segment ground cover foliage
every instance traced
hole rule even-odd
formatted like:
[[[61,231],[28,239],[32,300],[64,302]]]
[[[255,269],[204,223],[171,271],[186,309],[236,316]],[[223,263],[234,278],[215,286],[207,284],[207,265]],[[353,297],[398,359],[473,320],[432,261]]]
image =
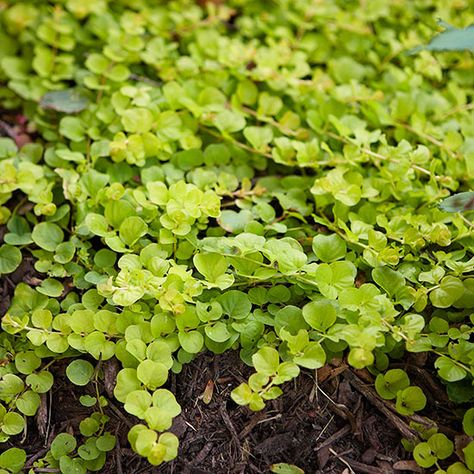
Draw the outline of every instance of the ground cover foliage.
[[[468,1],[416,1],[330,2],[233,0],[221,5],[182,1],[160,2],[141,0],[0,2],[0,99],[3,109],[21,112],[25,135],[0,138],[0,222],[4,231],[0,248],[0,275],[5,279],[29,256],[39,277],[17,285],[0,332],[0,443],[21,435],[55,381],[50,368],[60,359],[68,359],[67,377],[75,386],[98,384],[104,362],[116,357],[120,363],[113,394],[127,412],[140,420],[127,435],[132,448],[155,466],[175,458],[180,440],[169,430],[181,407],[166,382],[205,349],[217,354],[234,349],[256,372],[232,392],[233,401],[259,411],[265,402],[284,395],[281,385],[305,370],[317,370],[333,359],[345,357],[353,369],[367,369],[374,376],[376,392],[406,418],[423,411],[429,397],[399,366],[408,353],[427,353],[455,409],[465,435],[456,445],[436,424],[417,416],[411,426],[418,436],[404,443],[420,466],[454,474],[474,471],[473,346],[474,266],[470,194],[461,195],[440,205],[449,196],[471,190],[474,167],[473,64],[471,52],[411,51],[440,32],[436,17],[460,29],[474,22]],[[80,397],[92,414],[81,421],[79,433],[59,433],[45,456],[35,461],[35,467],[78,473],[101,470],[116,438],[107,431],[106,395]],[[27,454],[15,446],[0,454],[0,472],[21,472]]]

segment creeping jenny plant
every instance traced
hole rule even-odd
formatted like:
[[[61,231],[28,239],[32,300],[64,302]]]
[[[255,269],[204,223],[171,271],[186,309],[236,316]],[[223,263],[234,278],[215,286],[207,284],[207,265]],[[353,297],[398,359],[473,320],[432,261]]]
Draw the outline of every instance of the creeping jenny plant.
[[[3,108],[23,113],[34,141],[19,148],[11,138],[0,138],[0,223],[5,231],[0,250],[0,275],[12,274],[25,257],[32,257],[40,279],[17,285],[0,333],[0,443],[27,430],[26,418],[38,412],[40,396],[53,388],[55,360],[68,357],[67,378],[77,386],[95,385],[98,396],[83,395],[79,402],[92,409],[75,438],[66,432],[57,436],[48,454],[34,464],[70,472],[100,471],[116,439],[107,432],[106,397],[98,390],[102,364],[115,357],[121,363],[113,395],[139,421],[127,435],[133,449],[156,465],[176,457],[179,439],[168,430],[182,409],[167,385],[170,372],[177,373],[200,352],[236,350],[256,372],[232,393],[233,401],[257,411],[284,392],[283,383],[344,355],[352,367],[371,370],[379,396],[393,402],[400,415],[409,416],[425,407],[430,398],[400,369],[386,370],[408,352],[428,352],[451,400],[461,405],[466,435],[472,436],[473,367],[474,243],[470,211],[439,204],[454,193],[470,191],[474,170],[472,53],[404,53],[432,37],[437,16],[460,28],[474,22],[468,0],[411,2],[373,1],[369,10],[354,2],[265,1],[235,0],[201,7],[188,0],[54,1],[12,1],[0,6],[0,101]],[[454,451],[450,440],[434,431],[415,447],[414,457],[422,467],[440,466]],[[24,451],[13,447],[0,455],[1,472],[20,472],[26,460]],[[474,470],[474,442],[463,447],[448,473]]]

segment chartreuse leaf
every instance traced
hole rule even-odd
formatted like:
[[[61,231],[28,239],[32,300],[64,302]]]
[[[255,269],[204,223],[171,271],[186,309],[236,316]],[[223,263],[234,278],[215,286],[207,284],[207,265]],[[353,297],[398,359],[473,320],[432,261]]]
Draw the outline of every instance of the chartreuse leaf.
[[[59,459],[59,465],[61,473],[82,474],[86,474],[87,470],[85,466],[83,461],[79,458],[71,458],[65,455]]]
[[[423,442],[416,445],[414,449],[413,454],[414,458],[418,465],[424,468],[428,468],[434,465],[437,459],[433,453],[428,443]]]
[[[220,304],[224,313],[225,314],[233,318],[238,320],[246,318],[249,314],[252,306],[248,297],[245,293],[237,290],[230,290],[221,295],[217,299],[218,303]]]
[[[435,307],[440,308],[447,308],[454,304],[464,293],[465,289],[460,279],[452,276],[445,276],[441,281],[437,288],[431,291],[429,296],[431,301]]]
[[[69,380],[76,385],[83,386],[88,384],[92,377],[94,372],[94,367],[90,362],[80,359],[78,359],[71,362],[66,369],[66,374]]]
[[[51,453],[55,460],[59,460],[63,456],[68,454],[72,452],[76,449],[77,443],[75,437],[67,433],[59,433],[54,439],[51,445]]]
[[[377,284],[387,292],[391,296],[393,295],[405,285],[405,278],[400,273],[393,270],[386,266],[381,267],[377,267],[372,270],[372,277]]]
[[[26,384],[30,386],[33,391],[37,393],[44,393],[48,392],[51,388],[54,380],[53,376],[50,372],[46,371],[41,371],[41,372],[29,374],[26,378]]]
[[[383,398],[387,400],[391,400],[396,398],[399,391],[405,389],[410,385],[410,381],[405,371],[401,369],[392,369],[383,374],[377,375],[375,382],[375,388],[378,394]]]
[[[25,450],[14,447],[5,450],[4,452],[0,454],[0,468],[1,468],[13,473],[20,472],[23,468],[26,462],[26,455]]]
[[[467,372],[464,368],[448,357],[440,356],[435,362],[435,366],[438,370],[438,373],[441,378],[449,382],[455,382],[463,379],[467,376]]]
[[[17,369],[20,373],[28,375],[32,373],[41,366],[41,359],[32,351],[23,351],[15,354],[15,365]]]
[[[99,450],[103,452],[108,452],[114,449],[116,444],[116,437],[113,435],[109,433],[105,433],[104,435],[98,437],[96,441],[96,445]]]
[[[465,413],[463,419],[463,429],[465,433],[469,436],[473,436],[474,434],[474,408],[469,408]]]
[[[5,414],[1,420],[0,425],[1,431],[7,435],[16,435],[20,433],[25,429],[26,425],[25,420],[23,416],[16,412],[12,411]]]
[[[39,408],[41,403],[41,399],[39,395],[31,390],[27,390],[20,395],[16,400],[16,406],[18,410],[22,413],[27,416],[34,416],[37,412]]]
[[[62,242],[64,238],[64,234],[61,228],[56,224],[49,222],[41,222],[34,227],[32,233],[32,238],[35,244],[36,244],[43,249],[51,252],[55,251],[58,245]]]
[[[454,443],[445,435],[441,433],[435,433],[428,439],[428,443],[433,453],[437,458],[442,460],[448,458],[453,453],[454,449]]]
[[[244,136],[253,147],[258,150],[264,151],[273,138],[273,133],[271,128],[267,126],[261,127],[251,126],[247,126],[243,131]]]
[[[345,256],[347,249],[345,241],[336,234],[327,235],[319,234],[313,238],[312,247],[313,251],[318,259],[325,263],[327,263],[341,259]]]
[[[238,404],[244,406],[249,404],[252,398],[253,392],[249,385],[245,383],[242,383],[232,391],[231,394],[232,399]]]
[[[153,429],[160,431],[165,431],[171,427],[173,418],[177,416],[181,413],[181,408],[177,402],[173,394],[167,390],[163,389],[159,389],[154,392],[153,397],[153,406],[147,409],[145,416],[148,426]]]
[[[90,417],[86,417],[80,422],[79,427],[80,433],[84,436],[89,437],[93,435],[100,429],[100,425],[98,421],[94,418]]]
[[[124,407],[127,412],[139,418],[143,419],[147,410],[151,406],[152,398],[149,392],[145,390],[134,390],[127,395]]]
[[[324,332],[335,323],[337,318],[336,309],[330,301],[326,300],[317,300],[304,305],[302,313],[305,320],[312,328]]]
[[[205,254],[201,253],[193,256],[193,261],[196,268],[206,279],[207,284],[211,284],[211,286],[215,286],[223,290],[231,286],[234,281],[234,277],[225,273],[229,267],[229,264],[224,256],[214,253],[209,253]]]
[[[298,467],[294,465],[283,463],[279,463],[275,464],[272,464],[270,467],[271,472],[278,474],[305,474],[303,470]]]
[[[149,359],[145,359],[138,365],[137,370],[137,377],[145,386],[151,390],[154,390],[159,387],[163,385],[166,381],[168,376],[168,372],[167,367],[163,364]]]
[[[309,342],[299,354],[293,358],[294,362],[299,365],[306,368],[311,369],[316,369],[324,366],[326,359],[326,354],[324,350],[319,342]]]
[[[434,465],[438,459],[442,460],[447,458],[454,452],[454,445],[452,441],[447,438],[443,433],[435,433],[429,438],[427,442],[423,442],[416,445],[413,452],[414,457],[418,465],[425,468],[428,468]]]
[[[465,462],[467,467],[472,470],[474,469],[474,441],[472,441],[461,451],[463,451]]]
[[[415,386],[411,386],[397,392],[396,401],[396,407],[398,412],[403,415],[412,415],[416,411],[422,410],[426,404],[426,397],[423,392],[419,387]]]
[[[279,355],[277,350],[271,347],[267,346],[262,348],[258,351],[252,356],[252,361],[255,369],[259,374],[270,376],[274,375],[277,371],[279,366]]]
[[[136,369],[130,368],[125,368],[120,370],[117,376],[116,384],[114,390],[114,394],[117,399],[118,400],[123,403],[126,401],[127,396],[129,393],[139,389],[141,387],[141,383],[137,376],[137,372]]]
[[[361,369],[368,366],[372,365],[374,362],[374,355],[372,351],[366,348],[362,347],[355,347],[350,350],[348,357],[348,361],[350,365],[358,369]]]
[[[22,257],[21,251],[18,248],[11,245],[4,244],[0,246],[0,274],[5,274],[12,273],[20,265]]]

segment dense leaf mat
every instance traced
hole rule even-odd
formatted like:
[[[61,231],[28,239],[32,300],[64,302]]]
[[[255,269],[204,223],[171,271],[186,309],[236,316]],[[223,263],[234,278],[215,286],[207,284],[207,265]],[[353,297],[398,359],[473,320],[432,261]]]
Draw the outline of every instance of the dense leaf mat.
[[[232,388],[232,400],[257,412],[284,393],[281,386],[306,370],[324,369],[330,361],[345,360],[376,388],[358,385],[358,390],[390,415],[419,466],[460,474],[474,470],[473,345],[474,269],[472,215],[464,193],[462,208],[442,200],[471,188],[474,176],[473,61],[471,52],[412,51],[438,33],[437,17],[460,29],[474,21],[468,0],[438,1],[350,1],[231,1],[227,2],[66,0],[0,2],[0,100],[7,120],[0,121],[0,216],[3,331],[0,335],[0,442],[9,443],[27,429],[27,417],[38,416],[54,383],[54,367],[66,359],[66,379],[84,392],[76,402],[89,410],[75,431],[58,434],[43,455],[28,462],[27,466],[78,473],[103,470],[108,453],[116,449],[116,437],[107,430],[109,404],[117,404],[139,420],[127,436],[132,449],[156,466],[177,457],[179,439],[169,429],[181,410],[168,380],[205,349],[217,355],[236,348],[242,360],[255,369],[246,382]],[[433,395],[406,367],[409,353],[439,377],[458,419],[458,436],[437,421],[420,416]],[[26,452],[14,446],[0,455],[0,472],[19,472],[26,463]],[[117,359],[117,372],[108,367]]]

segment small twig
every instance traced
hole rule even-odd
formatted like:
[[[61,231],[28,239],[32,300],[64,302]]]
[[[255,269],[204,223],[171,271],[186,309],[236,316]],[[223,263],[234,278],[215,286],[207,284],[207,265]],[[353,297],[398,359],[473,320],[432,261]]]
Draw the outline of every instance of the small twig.
[[[271,421],[279,419],[282,417],[282,414],[280,413],[272,417],[258,421],[256,425],[261,424]]]
[[[219,408],[220,414],[234,441],[239,449],[241,448],[239,438],[234,426],[227,412],[226,406],[226,402],[224,401],[220,406]]]
[[[329,452],[333,454],[339,460],[348,467],[349,471],[353,474],[356,474],[349,463],[342,457],[336,452],[331,448],[329,448]]]
[[[30,457],[24,466],[25,471],[26,470],[32,467],[35,461],[42,457],[45,454],[49,451],[50,447],[49,444],[48,446],[40,450],[36,453]]]
[[[338,440],[351,431],[351,429],[350,425],[346,425],[328,438],[324,441],[318,446],[313,449],[316,451],[318,451],[327,446]],[[320,435],[325,431],[323,430]]]
[[[315,441],[316,444],[322,436],[330,425],[334,419],[334,415],[331,415],[331,417],[319,434]],[[322,445],[321,447],[316,447],[313,449],[317,451],[317,450],[321,449]],[[324,441],[323,444],[325,443]]]
[[[453,108],[441,116],[444,119],[459,112],[466,111],[474,109],[474,103],[471,102],[471,103],[460,105]]]
[[[115,433],[116,437],[115,457],[116,462],[117,474],[123,474],[123,472],[121,460],[121,452],[119,439],[118,432],[118,426]]]

